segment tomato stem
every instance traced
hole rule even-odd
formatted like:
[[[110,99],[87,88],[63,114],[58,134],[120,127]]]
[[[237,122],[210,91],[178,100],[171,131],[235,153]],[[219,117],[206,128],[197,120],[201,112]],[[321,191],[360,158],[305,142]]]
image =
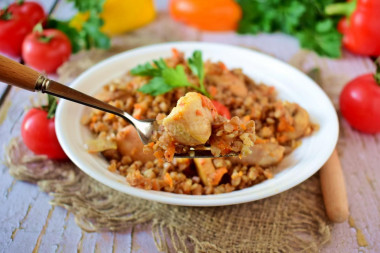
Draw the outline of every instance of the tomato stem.
[[[57,101],[56,97],[53,96],[49,94],[47,95],[48,97],[48,104],[47,109],[46,107],[48,113],[47,118],[49,119],[54,118],[56,109],[57,107]]]
[[[40,23],[39,23],[33,28],[33,32],[35,32],[39,34],[38,40],[43,43],[49,43],[53,37],[54,36],[46,36],[42,34],[43,30],[42,24]]]
[[[43,28],[41,23],[39,23],[35,25],[33,29],[33,33],[34,32],[42,33],[43,32]]]
[[[24,2],[24,0],[18,0],[16,2],[18,5],[22,5]]]
[[[0,10],[1,15],[0,16],[0,20],[11,20],[12,18],[12,14],[13,13],[9,12],[8,8],[4,8],[1,12]]]
[[[377,84],[380,86],[380,58],[379,56],[375,62],[376,66],[376,71],[374,75],[374,78]]]

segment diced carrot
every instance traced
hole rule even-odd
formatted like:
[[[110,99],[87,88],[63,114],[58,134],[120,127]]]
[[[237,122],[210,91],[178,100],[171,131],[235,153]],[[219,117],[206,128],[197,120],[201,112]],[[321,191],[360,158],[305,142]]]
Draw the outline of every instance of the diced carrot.
[[[176,48],[172,48],[171,50],[173,54],[174,59],[175,58],[178,58],[179,56],[179,52]]]
[[[158,180],[156,179],[154,180],[152,180],[152,190],[154,190],[158,191],[160,189]]]
[[[246,128],[245,124],[241,123],[243,124],[240,124],[241,129],[246,130]]]
[[[288,141],[288,139],[286,135],[281,135],[277,137],[277,141],[280,143],[286,143],[284,142]]]
[[[268,139],[264,139],[257,137],[255,141],[255,144],[262,144],[267,143],[270,141]]]
[[[169,173],[166,172],[164,176],[164,179],[165,183],[166,183],[170,186],[168,187],[173,187],[173,181]]]
[[[281,118],[280,116],[278,127],[277,125],[277,130],[280,132],[291,132],[295,130],[293,126],[288,122],[284,116],[282,116]]]
[[[157,158],[159,159],[160,158],[163,156],[163,151],[159,150],[157,151],[155,151],[153,155]]]
[[[137,103],[133,105],[134,107],[134,109],[141,109],[142,107],[142,105],[138,103]]]
[[[212,178],[211,183],[214,187],[215,186],[219,184],[224,174],[228,172],[227,168],[226,167],[222,167],[217,169],[216,170],[212,175]]]
[[[153,147],[154,146],[154,142],[151,142],[147,144],[149,147]]]
[[[243,117],[243,121],[246,122],[247,122],[252,118],[248,115],[247,115]]]
[[[203,114],[198,108],[196,111],[196,115],[199,116],[203,116]]]
[[[219,61],[218,63],[219,67],[223,70],[227,70],[227,68],[225,64],[223,62]]]
[[[141,114],[137,113],[133,113],[133,115],[132,116],[137,119],[140,120],[141,118]]]
[[[212,97],[213,97],[218,93],[218,89],[214,86],[210,86],[208,89],[209,92]]]
[[[172,143],[170,143],[167,149],[164,154],[165,157],[168,162],[171,162],[173,159],[175,151],[175,145],[173,141]]]
[[[271,94],[275,91],[275,87],[274,86],[270,86],[269,89],[269,94]]]
[[[160,151],[155,151],[153,154],[156,158],[161,165],[164,161],[162,157],[164,156],[164,155],[163,151],[159,150]]]
[[[97,115],[93,115],[91,118],[91,122],[96,122],[98,119]]]

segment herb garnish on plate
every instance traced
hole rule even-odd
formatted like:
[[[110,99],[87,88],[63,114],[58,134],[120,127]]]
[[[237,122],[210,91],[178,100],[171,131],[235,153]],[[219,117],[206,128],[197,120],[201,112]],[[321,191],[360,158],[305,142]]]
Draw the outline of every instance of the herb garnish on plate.
[[[148,76],[152,77],[149,82],[140,88],[139,91],[143,93],[148,94],[155,96],[159,95],[164,94],[174,89],[182,87],[188,87],[193,89],[209,97],[210,97],[204,86],[204,64],[202,58],[202,51],[196,50],[193,54],[188,60],[188,66],[191,70],[193,74],[199,78],[199,87],[194,85],[190,83],[185,72],[185,69],[183,65],[178,65],[174,68],[168,67],[164,60],[161,58],[158,60],[153,60],[153,65],[149,62],[139,65],[131,70],[130,74],[137,76]]]

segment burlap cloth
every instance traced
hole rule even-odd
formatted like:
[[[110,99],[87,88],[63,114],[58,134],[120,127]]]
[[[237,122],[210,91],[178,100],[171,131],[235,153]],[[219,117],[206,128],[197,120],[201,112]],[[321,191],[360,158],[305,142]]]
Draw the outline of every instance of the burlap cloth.
[[[325,214],[318,175],[315,175],[303,183],[285,192],[269,198],[249,203],[230,206],[206,208],[172,206],[144,200],[121,193],[99,183],[82,172],[70,162],[57,162],[49,160],[42,156],[35,156],[30,153],[19,139],[15,139],[9,145],[6,156],[6,161],[10,173],[17,179],[35,183],[44,191],[52,196],[51,204],[63,207],[74,214],[77,224],[86,231],[119,231],[143,223],[151,223],[153,236],[158,250],[170,252],[293,252],[297,251],[316,252],[330,239],[330,228]],[[160,16],[156,23],[134,33],[113,40],[113,49],[107,52],[99,50],[79,53],[59,70],[60,80],[66,83],[99,60],[126,49],[142,45],[172,40],[180,40],[184,35],[178,35],[178,28],[165,17]],[[158,31],[164,24],[166,32]],[[194,32],[190,30],[185,37]]]

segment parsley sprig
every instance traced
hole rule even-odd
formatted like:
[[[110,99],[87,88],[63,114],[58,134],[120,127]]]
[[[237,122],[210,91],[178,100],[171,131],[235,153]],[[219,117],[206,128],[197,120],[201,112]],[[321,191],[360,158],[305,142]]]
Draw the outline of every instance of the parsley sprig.
[[[88,17],[83,23],[82,27],[78,30],[70,25],[70,20],[66,21],[62,21],[54,18],[49,15],[49,17],[46,24],[47,28],[53,28],[58,29],[65,33],[68,37],[72,45],[73,54],[81,50],[88,49],[93,47],[105,49],[109,49],[111,45],[110,38],[100,30],[103,25],[105,21],[99,16],[102,11],[105,0],[68,0],[68,2],[72,2],[74,6],[79,12],[83,13],[87,13]]]
[[[333,3],[342,2],[342,0],[274,0],[237,0],[243,11],[243,16],[239,23],[238,33],[244,33],[256,34],[262,32],[271,33],[279,31],[295,36],[299,41],[301,47],[315,51],[319,55],[332,57],[336,58],[341,56],[341,47],[342,35],[335,29],[340,18],[328,16],[324,11],[327,6]]]
[[[188,60],[188,65],[194,75],[196,75],[199,79],[199,87],[194,85],[190,83],[185,72],[185,69],[183,65],[178,65],[174,68],[168,67],[164,60],[162,58],[153,61],[154,65],[150,63],[141,64],[134,68],[130,72],[131,74],[137,76],[148,76],[152,77],[149,82],[140,88],[139,91],[143,93],[148,94],[155,96],[159,95],[164,94],[174,89],[182,87],[186,87],[191,88],[209,97],[211,97],[204,86],[204,76],[205,78],[204,69],[204,64],[202,58],[202,51],[196,50],[193,54]]]

